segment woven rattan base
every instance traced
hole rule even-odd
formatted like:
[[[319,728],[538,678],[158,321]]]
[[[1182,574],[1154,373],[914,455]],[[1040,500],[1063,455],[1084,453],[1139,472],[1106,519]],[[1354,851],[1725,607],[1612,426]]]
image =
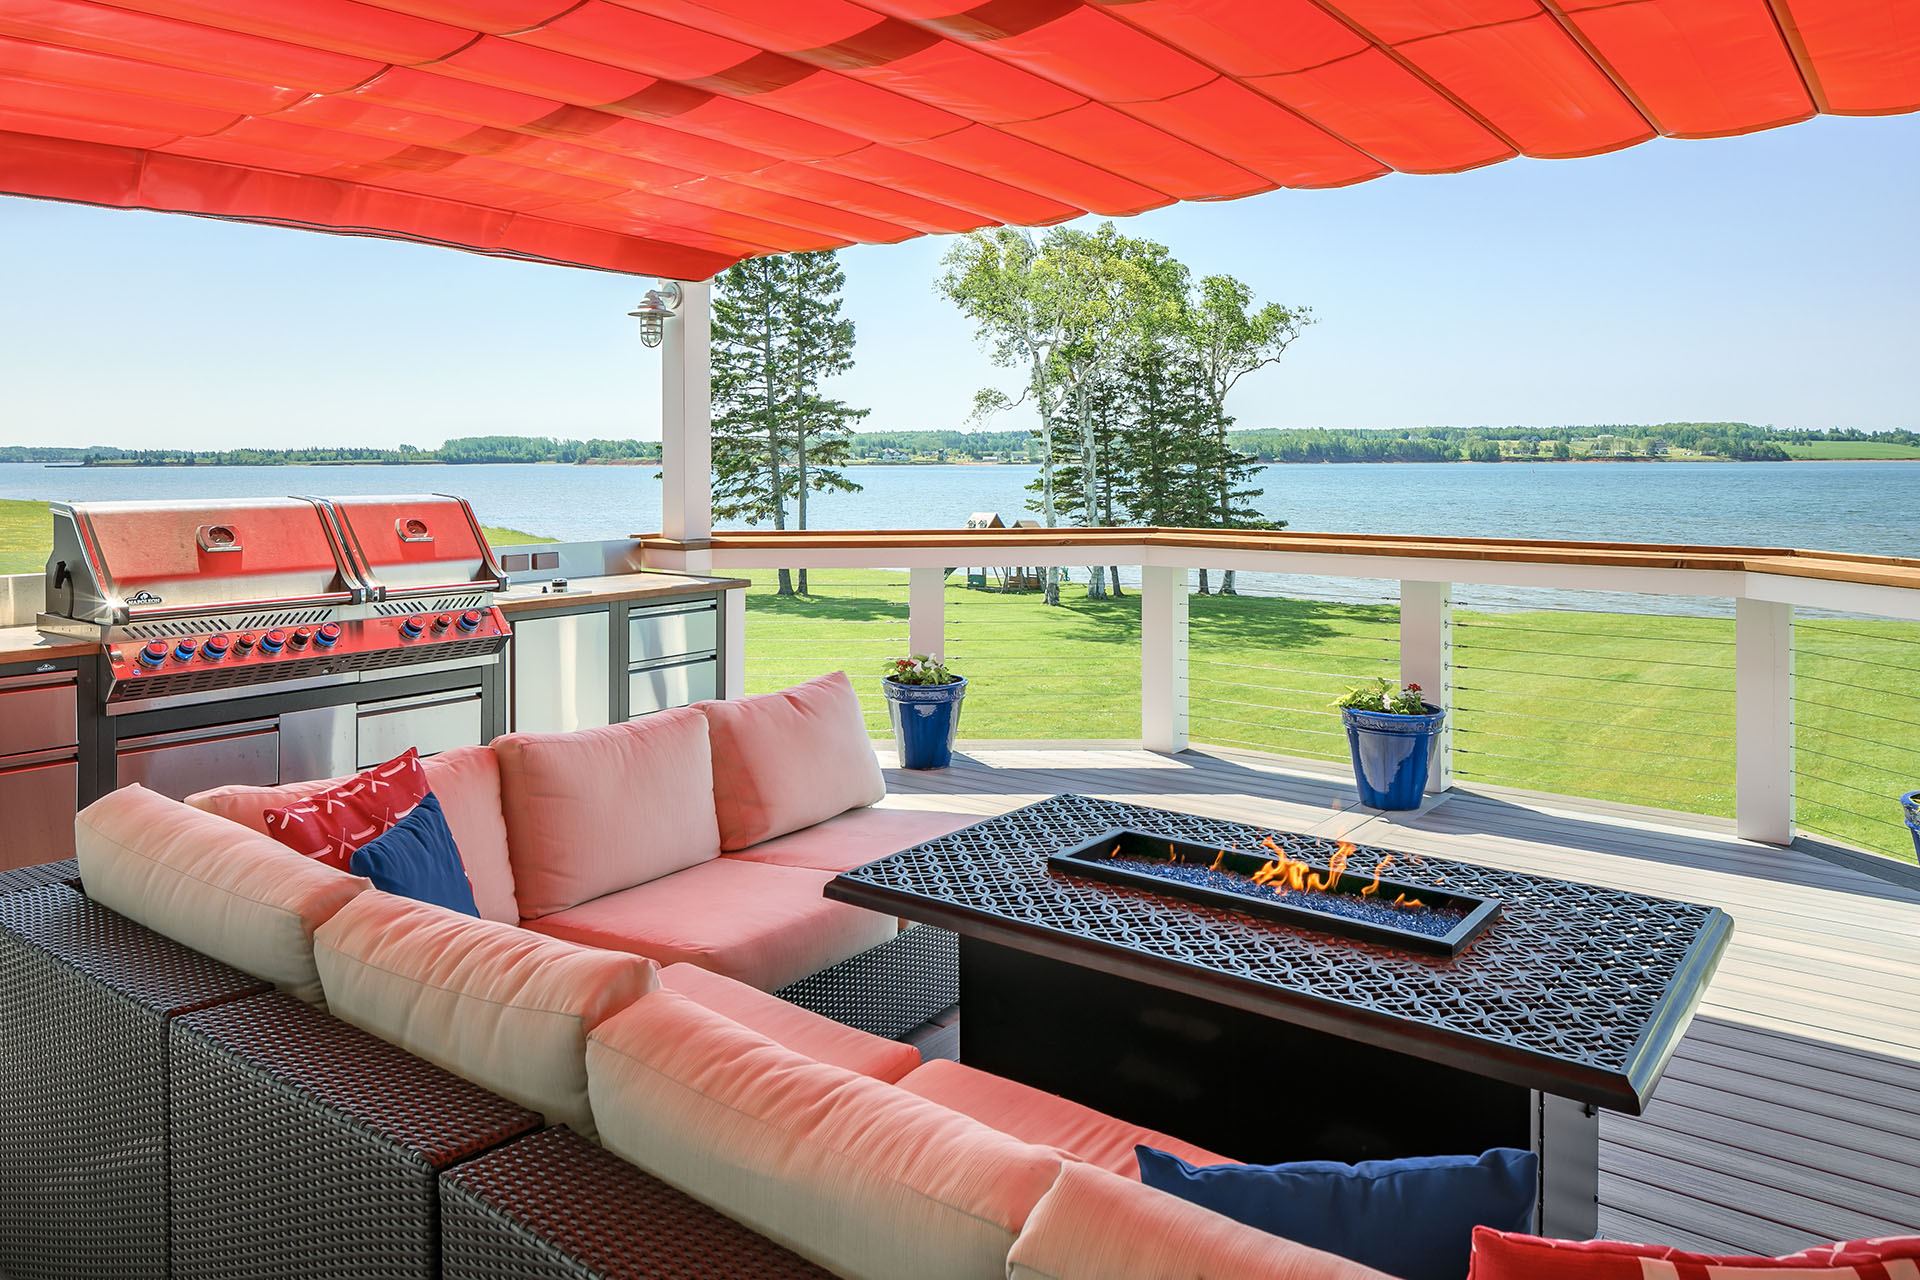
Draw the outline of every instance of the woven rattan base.
[[[567,1130],[550,1129],[464,1164],[441,1179],[445,1280],[826,1280],[827,1272]]]
[[[289,996],[272,992],[182,1018],[172,1025],[172,1227],[176,1277],[267,1280],[435,1277],[439,1274],[438,1174],[446,1168],[541,1126],[541,1117]]]
[[[169,1275],[167,1140],[168,1022],[177,1016],[265,989],[265,984],[133,923],[60,883],[0,896],[0,1274],[11,1280],[151,1280]]]
[[[80,879],[77,863],[73,858],[60,861],[0,871],[0,896],[49,884],[65,884],[76,887]]]
[[[885,1038],[898,1039],[958,1003],[958,937],[950,931],[929,925],[915,925],[901,932],[896,938],[812,975],[775,993],[782,998],[839,1022]]]

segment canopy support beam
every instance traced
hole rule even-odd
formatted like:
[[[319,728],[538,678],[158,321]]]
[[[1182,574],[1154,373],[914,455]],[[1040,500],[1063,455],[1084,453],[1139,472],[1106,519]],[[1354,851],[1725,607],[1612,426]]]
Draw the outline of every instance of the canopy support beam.
[[[708,281],[680,283],[681,301],[676,314],[665,326],[662,347],[662,531],[667,539],[684,545],[684,551],[658,557],[661,562],[648,567],[673,568],[702,574],[711,570],[711,554],[706,545],[711,533],[712,480],[711,463],[711,286]]]

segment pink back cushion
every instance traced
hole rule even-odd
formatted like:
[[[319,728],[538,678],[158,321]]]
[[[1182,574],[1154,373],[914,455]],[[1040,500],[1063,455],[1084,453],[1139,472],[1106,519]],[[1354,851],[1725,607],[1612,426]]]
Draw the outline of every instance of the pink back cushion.
[[[733,852],[818,823],[848,810],[873,804],[886,796],[885,783],[867,733],[858,700],[845,672],[835,672],[783,691],[740,699],[698,704],[710,727],[714,765],[714,793],[722,848]]]
[[[1667,1246],[1596,1240],[1567,1241],[1499,1231],[1483,1226],[1475,1228],[1469,1280],[1526,1280],[1547,1276],[1569,1280],[1641,1280],[1645,1277],[1701,1277],[1705,1280],[1813,1280],[1814,1276],[1836,1280],[1907,1280],[1920,1274],[1920,1235],[1861,1240],[1816,1246],[1794,1254],[1773,1258],[1688,1252]]]
[[[1173,1196],[1088,1164],[1070,1162],[1033,1212],[1007,1259],[1008,1280],[1275,1280],[1392,1280],[1378,1271],[1247,1226]]]
[[[501,801],[499,766],[490,747],[470,745],[447,751],[420,761],[430,790],[439,798],[483,919],[516,924],[520,917]],[[265,833],[264,811],[288,805],[339,784],[339,779],[325,779],[268,787],[227,786],[188,796],[187,804]]]
[[[503,805],[520,914],[525,920],[543,917],[716,858],[720,850],[713,806],[713,777],[706,719],[698,710],[683,708],[660,712],[637,721],[567,733],[506,735],[492,744],[499,760]]]

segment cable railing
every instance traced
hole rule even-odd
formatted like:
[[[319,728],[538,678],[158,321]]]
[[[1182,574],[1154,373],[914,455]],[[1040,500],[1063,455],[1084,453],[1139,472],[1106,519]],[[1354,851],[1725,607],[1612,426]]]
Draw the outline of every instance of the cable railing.
[[[870,735],[885,735],[889,730],[888,714],[878,681],[883,662],[908,652],[908,574],[903,570],[871,569],[807,569],[805,593],[781,597],[776,570],[757,569],[732,572],[753,582],[746,592],[747,641],[744,659],[745,690],[748,694],[775,691],[832,670],[846,670],[859,697]],[[802,571],[791,570],[788,582],[798,591]]]
[[[1796,618],[1794,702],[1796,818],[1808,833],[1909,860],[1914,852],[1896,797],[1920,787],[1920,730],[1915,730],[1912,708],[1920,702],[1920,623],[1860,618]]]
[[[1346,737],[1334,701],[1349,688],[1377,676],[1399,677],[1399,606],[1356,602],[1334,594],[1314,594],[1310,586],[1265,575],[1239,574],[1234,595],[1194,595],[1189,598],[1189,724],[1193,741],[1336,762],[1347,759]]]
[[[1557,592],[1552,603],[1531,611],[1454,611],[1454,774],[1457,779],[1718,816],[1733,816],[1735,793],[1734,625],[1731,619],[1613,611],[1568,607]]]

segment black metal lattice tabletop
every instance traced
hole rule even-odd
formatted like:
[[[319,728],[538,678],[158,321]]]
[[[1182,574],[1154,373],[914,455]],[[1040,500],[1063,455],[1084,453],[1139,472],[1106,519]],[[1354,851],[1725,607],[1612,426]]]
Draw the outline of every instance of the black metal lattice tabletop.
[[[1347,939],[1049,870],[1046,858],[1110,828],[1129,827],[1184,840],[1251,850],[1269,836],[1292,857],[1325,865],[1337,841],[1083,796],[1059,795],[841,874],[826,890],[829,897],[952,928],[964,936],[1084,963],[1145,982],[1180,989],[1295,1023],[1448,1062],[1563,1096],[1638,1113],[1683,1032],[1731,932],[1731,920],[1717,908],[1386,849],[1358,847],[1348,870],[1367,875],[1390,853],[1396,879],[1498,899],[1503,917],[1473,944],[1451,960]]]

